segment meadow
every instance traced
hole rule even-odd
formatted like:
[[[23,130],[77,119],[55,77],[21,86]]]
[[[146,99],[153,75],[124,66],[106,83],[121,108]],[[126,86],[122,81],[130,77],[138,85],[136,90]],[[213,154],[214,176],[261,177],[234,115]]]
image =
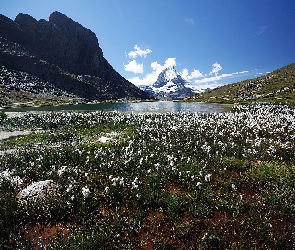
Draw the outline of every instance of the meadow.
[[[0,131],[30,130],[30,134],[0,140],[0,247],[14,249],[295,249],[295,107],[286,105],[260,103],[234,107],[231,112],[206,114],[192,113],[147,113],[139,114],[112,112],[60,112],[28,113],[14,117],[0,116]]]

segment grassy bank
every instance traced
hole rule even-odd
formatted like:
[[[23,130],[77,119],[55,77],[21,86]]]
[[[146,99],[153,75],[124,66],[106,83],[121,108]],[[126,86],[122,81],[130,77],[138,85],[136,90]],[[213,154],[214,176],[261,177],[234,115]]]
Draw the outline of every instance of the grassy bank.
[[[206,114],[178,113],[154,114],[130,114],[95,112],[85,113],[64,112],[30,113],[20,117],[0,117],[0,130],[31,130],[31,134],[0,141],[0,150],[6,154],[0,160],[0,246],[18,249],[35,248],[62,249],[293,249],[295,245],[295,143],[295,109],[289,106],[256,104],[236,107],[232,113]],[[25,188],[40,181],[50,181],[50,189],[38,195],[19,196]]]

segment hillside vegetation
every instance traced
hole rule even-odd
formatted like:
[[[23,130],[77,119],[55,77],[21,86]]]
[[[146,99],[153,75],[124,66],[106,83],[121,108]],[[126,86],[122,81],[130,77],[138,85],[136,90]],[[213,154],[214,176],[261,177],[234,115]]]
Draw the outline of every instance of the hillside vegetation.
[[[260,102],[267,102],[286,103],[295,104],[295,63],[289,65],[274,71],[264,76],[227,85],[202,93],[196,95],[188,99],[190,101],[211,102],[224,103],[242,103],[255,101]]]

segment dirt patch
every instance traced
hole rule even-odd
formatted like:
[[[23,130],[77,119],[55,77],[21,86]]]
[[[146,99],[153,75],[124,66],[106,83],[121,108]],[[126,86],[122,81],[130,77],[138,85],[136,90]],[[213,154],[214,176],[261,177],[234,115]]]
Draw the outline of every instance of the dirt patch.
[[[38,223],[24,232],[23,233],[25,238],[31,241],[33,245],[34,249],[43,249],[39,246],[44,246],[48,245],[49,241],[53,238],[57,236],[61,237],[65,239],[71,235],[71,225],[67,224],[65,225],[61,224],[53,225],[49,223],[46,225],[42,225]]]
[[[168,219],[164,213],[159,211],[151,210],[145,219],[144,225],[140,231],[139,234],[140,243],[141,245],[139,249],[142,250],[152,250],[162,248],[165,246],[165,249],[187,249],[184,244],[184,243],[179,240],[174,238],[175,232],[174,233],[175,228],[169,224]]]
[[[172,194],[179,195],[186,195],[187,193],[186,191],[182,189],[179,185],[176,184],[171,182],[167,182],[166,184],[165,182],[165,190]]]

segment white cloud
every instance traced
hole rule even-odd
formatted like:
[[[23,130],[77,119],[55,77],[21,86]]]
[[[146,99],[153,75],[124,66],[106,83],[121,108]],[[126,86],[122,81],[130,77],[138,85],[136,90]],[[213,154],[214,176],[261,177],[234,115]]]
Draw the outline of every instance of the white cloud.
[[[215,74],[215,76],[209,77],[205,77],[199,80],[195,80],[194,83],[199,85],[200,84],[207,84],[212,85],[214,83],[216,84],[217,82],[226,78],[229,78],[233,77],[237,75],[241,75],[250,72],[246,70],[247,71],[236,72],[228,74],[223,74],[219,75]],[[209,84],[210,83],[212,84]]]
[[[114,0],[114,3],[118,12],[119,16],[122,17],[122,12],[118,5],[116,0]]]
[[[212,70],[209,74],[210,75],[215,74],[215,77],[222,68],[222,66],[218,63],[217,62],[212,65],[213,69]]]
[[[260,35],[266,31],[268,27],[269,26],[263,26],[261,27],[259,32],[255,34],[255,37]]]
[[[203,73],[198,70],[194,69],[194,71],[190,74],[192,75],[188,77],[192,79],[195,78],[199,78],[205,76],[202,74]]]
[[[193,79],[198,78],[204,77],[203,73],[198,70],[194,69],[193,72],[192,71],[190,75],[188,71],[186,68],[184,68],[181,73],[182,74],[180,74],[183,79],[189,82]]]
[[[185,80],[188,80],[188,74],[189,74],[187,69],[185,68],[184,68],[181,73],[181,77]]]
[[[151,63],[150,67],[152,68],[153,72],[150,74],[147,75],[156,75],[156,79],[158,75],[165,69],[171,67],[175,67],[176,65],[176,58],[167,58],[164,64],[164,65],[159,64],[157,61]]]
[[[129,61],[128,64],[124,65],[126,64],[123,64],[124,66],[125,71],[129,71],[130,72],[142,74],[144,72],[143,67],[144,67],[143,63],[139,64],[136,60],[131,60],[133,61]]]
[[[161,64],[160,64],[156,61],[154,62],[152,62],[150,66],[153,70],[154,71],[162,70],[160,69],[162,68]]]
[[[166,68],[176,66],[176,58],[167,58],[163,66],[157,62],[158,61],[152,62],[150,66],[153,71],[150,73],[145,75],[145,77],[141,79],[138,77],[129,78],[128,80],[134,84],[137,85],[150,85],[156,82],[159,74]],[[125,65],[124,66],[125,68]],[[125,69],[126,71],[126,68]]]
[[[169,67],[173,67],[174,66],[175,68],[176,64],[176,58],[167,58],[163,66],[156,61],[151,63],[151,68],[155,71],[161,71]]]
[[[216,82],[224,78],[232,76],[232,74],[221,74],[223,75],[218,75],[211,77],[206,77],[199,80],[195,80],[196,85],[197,84],[204,83],[212,82]]]
[[[139,47],[140,46],[135,45],[134,47],[134,51],[131,51],[126,55],[131,58],[135,58],[139,56],[142,57],[146,58],[148,56],[146,55],[152,52],[150,49],[144,49],[144,50]]]
[[[158,74],[154,71],[154,72],[148,74],[143,78],[135,77],[127,79],[127,80],[136,85],[150,85],[156,82],[157,78],[158,78]]]
[[[127,79],[127,80],[136,85],[144,85],[142,82],[143,79],[142,79],[138,77],[134,77]]]
[[[197,89],[202,89],[204,90],[209,89],[213,89],[221,86],[222,84],[215,83],[211,83],[209,84],[203,84],[197,85]]]
[[[185,20],[187,23],[194,24],[195,22],[195,20],[191,18],[185,18]]]
[[[204,77],[203,73],[200,71],[196,69],[194,69],[194,70],[189,76],[188,70],[185,68],[184,68],[181,73],[181,77],[185,80],[189,82],[193,79],[196,78]]]

